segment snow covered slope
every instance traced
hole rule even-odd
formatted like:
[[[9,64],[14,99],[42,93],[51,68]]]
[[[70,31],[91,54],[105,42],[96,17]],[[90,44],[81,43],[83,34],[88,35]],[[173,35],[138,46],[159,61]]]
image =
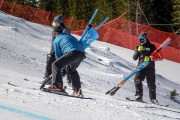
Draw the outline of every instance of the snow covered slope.
[[[80,74],[82,83],[82,88],[84,96],[93,99],[84,99],[72,98],[43,92],[39,90],[40,83],[43,79],[46,60],[46,55],[49,51],[51,43],[51,28],[44,26],[28,22],[22,19],[11,16],[0,11],[0,114],[0,120],[43,120],[121,120],[175,120],[180,119],[180,98],[178,95],[175,102],[169,99],[170,91],[175,89],[178,93],[180,90],[180,86],[177,82],[173,82],[162,75],[169,73],[157,74],[157,98],[161,104],[169,104],[169,107],[162,107],[155,105],[134,102],[130,102],[125,100],[126,97],[134,97],[134,87],[133,78],[128,81],[117,93],[115,96],[111,96],[105,95],[105,92],[122,80],[124,76],[128,75],[136,65],[131,59],[130,55],[134,52],[120,47],[101,42],[95,42],[92,47],[88,48],[86,51],[87,58],[83,61],[78,70]],[[169,69],[178,71],[180,64],[166,61],[164,63],[169,65]],[[149,102],[148,93],[146,82],[144,82],[144,100]],[[179,78],[180,75],[174,72],[173,76]],[[175,64],[177,68],[171,68],[171,64]],[[163,66],[157,66],[162,69],[165,67]],[[64,83],[66,84],[66,79],[64,79]],[[67,91],[71,91],[69,87]],[[7,84],[11,82],[11,85]]]

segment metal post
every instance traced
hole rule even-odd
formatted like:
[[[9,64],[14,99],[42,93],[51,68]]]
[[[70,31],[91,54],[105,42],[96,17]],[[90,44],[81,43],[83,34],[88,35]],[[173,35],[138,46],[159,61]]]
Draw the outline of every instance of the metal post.
[[[137,1],[136,5],[137,3],[136,10],[136,35],[138,36],[139,35],[138,24],[139,24],[138,21],[139,10],[138,6],[139,2],[139,0],[137,0]]]

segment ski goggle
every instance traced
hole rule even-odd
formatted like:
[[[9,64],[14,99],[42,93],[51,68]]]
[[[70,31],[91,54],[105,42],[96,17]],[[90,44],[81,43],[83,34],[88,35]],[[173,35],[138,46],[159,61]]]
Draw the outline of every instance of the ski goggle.
[[[140,39],[140,43],[143,43],[145,40],[146,39]]]
[[[146,39],[144,38],[145,39],[140,39],[140,44],[145,44],[146,43]]]

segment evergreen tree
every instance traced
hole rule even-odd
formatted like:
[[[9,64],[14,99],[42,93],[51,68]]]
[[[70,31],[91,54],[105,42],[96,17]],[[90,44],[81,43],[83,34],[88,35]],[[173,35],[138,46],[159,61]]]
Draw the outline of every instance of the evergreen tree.
[[[110,0],[101,0],[99,4],[100,6],[99,5],[101,12],[101,16],[107,16],[111,19],[110,20],[114,19],[118,17],[123,13],[126,11],[127,11],[127,1],[125,0],[112,0],[114,1]]]
[[[172,0],[173,8],[172,17],[173,17],[172,21],[173,25],[174,28],[176,33],[179,35],[180,35],[180,1],[178,0]]]
[[[39,7],[44,10],[48,11],[55,12],[57,8],[56,7],[56,1],[58,0],[54,1],[56,0],[41,0],[39,1],[40,3]]]
[[[24,5],[27,5],[33,7],[38,7],[39,3],[37,0],[24,0]],[[19,1],[20,0],[18,0],[18,1]]]
[[[9,2],[15,2],[17,4],[25,5],[33,7],[38,7],[39,2],[36,0],[6,0]]]
[[[5,1],[11,2],[15,2],[15,3],[24,5],[25,1],[26,0],[7,0]]]
[[[135,21],[136,17],[135,15],[136,7],[136,0],[128,0],[127,3],[128,17],[126,17],[130,20]]]
[[[126,0],[113,0],[111,4],[112,11],[111,15],[112,13],[112,17],[113,19],[118,17],[126,11],[127,11],[127,5],[128,5]]]
[[[154,15],[154,19],[157,25],[158,24],[171,24],[172,17],[171,14],[173,10],[172,4],[170,0],[154,0],[153,4],[152,9],[155,14]],[[155,28],[168,32],[173,32],[173,31],[170,25],[161,25],[159,26],[155,26]]]
[[[76,18],[79,19],[83,19],[87,21],[89,20],[92,15],[93,11],[94,13],[95,7],[94,8],[95,5],[97,0],[78,0],[78,2],[76,2]]]
[[[69,8],[68,9],[69,13],[67,14],[71,17],[76,18],[76,10],[77,4],[77,0],[69,0],[68,3]]]
[[[71,6],[68,6],[68,4],[69,0],[59,0],[62,10],[62,14],[66,16],[69,16]],[[72,0],[70,0],[70,1],[71,1]]]
[[[53,2],[54,5],[52,11],[53,12],[61,14],[63,14],[63,10],[61,0],[54,0],[54,4]]]
[[[139,23],[144,24],[152,25],[154,28],[168,32],[173,32],[173,30],[170,25],[171,23],[172,15],[171,17],[172,8],[172,4],[170,0],[136,0],[133,2],[130,0],[130,15],[133,15],[129,18],[132,20]],[[134,16],[133,14],[134,11]]]

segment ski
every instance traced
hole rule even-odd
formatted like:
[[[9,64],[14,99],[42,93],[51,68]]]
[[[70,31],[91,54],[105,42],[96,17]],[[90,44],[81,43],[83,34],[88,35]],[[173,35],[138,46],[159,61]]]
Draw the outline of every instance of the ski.
[[[65,91],[67,87],[65,85],[63,89],[64,89],[64,92],[56,91],[51,91],[46,88],[41,88],[41,91],[50,93],[59,95],[64,96],[70,97],[83,99],[87,99],[94,100],[93,98],[89,97],[84,97],[82,93],[80,96],[75,96],[68,94],[69,93]],[[9,81],[7,85],[19,88],[21,87],[17,85],[10,82]],[[25,90],[37,90],[39,89],[33,88],[22,88]]]
[[[117,86],[114,87],[105,93],[106,94],[110,94],[112,96],[124,85],[127,81],[128,80],[134,75],[138,72],[146,67],[150,62],[144,62],[139,65],[138,66],[131,74],[124,78],[124,80],[118,83]],[[168,37],[154,52],[149,56],[155,56],[163,49],[168,45],[170,44],[171,40],[172,39]]]
[[[56,91],[52,91],[45,88],[40,89],[44,92],[46,92],[56,94],[58,95],[70,97],[84,99],[88,99],[93,100],[93,98],[87,97],[82,96],[84,95],[78,96],[71,95],[64,91],[65,92]]]
[[[18,86],[9,82],[8,81],[8,85],[16,87],[18,87]]]
[[[132,99],[128,97],[126,97],[126,100],[129,101],[134,102],[138,102],[148,104],[157,105],[163,107],[169,107],[168,103],[167,105],[158,104],[154,104],[149,102],[142,101],[138,101],[134,99]]]

